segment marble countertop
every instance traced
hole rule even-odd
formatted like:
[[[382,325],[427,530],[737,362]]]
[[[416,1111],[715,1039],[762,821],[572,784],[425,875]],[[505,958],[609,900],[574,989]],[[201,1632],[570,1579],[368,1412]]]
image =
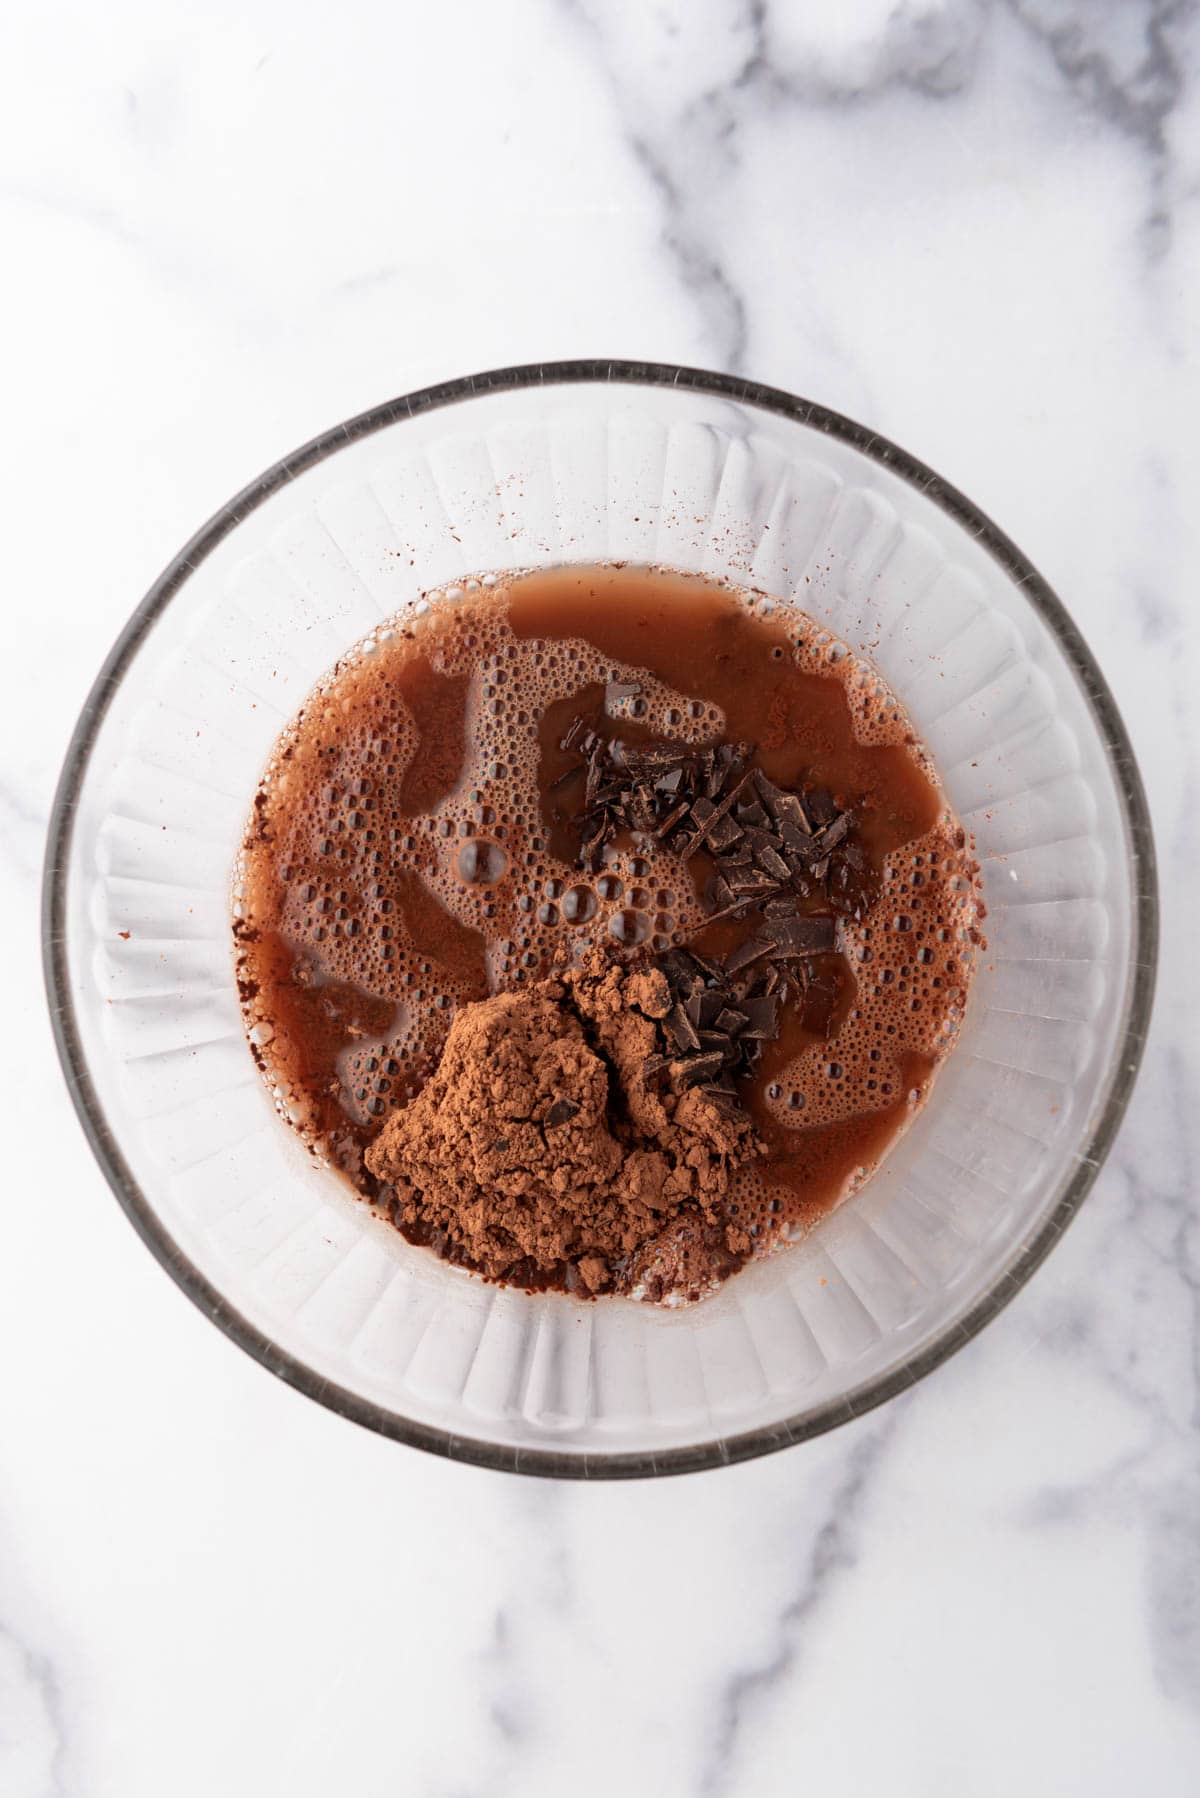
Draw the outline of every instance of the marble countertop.
[[[2,1062],[8,1136],[0,1349],[0,1790],[9,1798],[203,1798],[215,1793],[486,1798],[627,1790],[670,1798],[759,1798],[812,1786],[824,1797],[1189,1794],[1200,1788],[1200,1234],[1197,1218],[1196,964],[1184,911],[1200,877],[1196,803],[1200,653],[1188,623],[1200,535],[1200,368],[1200,19],[1182,0],[848,0],[803,6],[776,0],[522,0],[478,5],[58,4],[7,9],[0,66],[6,665],[0,776],[0,916],[14,952]],[[783,386],[869,421],[960,484],[1011,533],[1058,588],[1099,655],[1138,746],[1159,836],[1169,962],[1132,1111],[1080,1219],[1016,1304],[926,1384],[847,1429],[762,1462],[676,1481],[588,1489],[488,1474],[404,1450],[341,1421],[267,1376],[187,1304],[129,1229],[84,1144],[52,1051],[37,961],[36,901],[44,826],[67,733],[103,654],[144,589],[190,531],[256,471],[334,420],[428,381],[513,361],[606,354],[713,365]]]

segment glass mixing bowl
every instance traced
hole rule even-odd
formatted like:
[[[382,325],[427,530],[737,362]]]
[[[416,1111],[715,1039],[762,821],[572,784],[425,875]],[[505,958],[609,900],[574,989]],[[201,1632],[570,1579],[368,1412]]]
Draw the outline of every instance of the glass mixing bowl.
[[[142,1238],[201,1309],[274,1373],[346,1416],[401,1440],[471,1462],[549,1475],[630,1476],[698,1469],[794,1444],[868,1409],[930,1371],[1001,1309],[1059,1237],[1093,1181],[1131,1090],[1152,998],[1156,925],[1153,853],[1146,803],[1129,742],[1108,689],[1069,615],[1024,557],[968,500],[904,452],[850,421],[780,392],[690,369],[597,361],[502,370],[414,394],[340,425],[266,472],[203,528],[152,587],[102,669],[69,748],[52,819],[45,890],[45,967],[60,1053],[79,1115],[106,1176]],[[228,926],[230,869],[257,782],[276,734],[331,663],[389,614],[470,572],[601,559],[653,562],[747,582],[802,608],[874,661],[910,711],[977,846],[984,873],[988,940],[959,1043],[922,1112],[868,1185],[787,1252],[746,1269],[701,1306],[674,1311],[493,1288],[408,1245],[313,1162],[274,1111],[243,1039]]]

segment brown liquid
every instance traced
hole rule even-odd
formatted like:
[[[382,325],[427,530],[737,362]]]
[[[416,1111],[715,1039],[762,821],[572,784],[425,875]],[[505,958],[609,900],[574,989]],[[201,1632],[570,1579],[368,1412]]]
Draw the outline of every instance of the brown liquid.
[[[969,982],[978,905],[964,837],[898,704],[873,672],[801,614],[696,578],[645,569],[588,566],[469,585],[465,596],[398,622],[325,680],[278,746],[257,799],[239,873],[238,968],[251,1044],[282,1111],[366,1198],[375,1196],[361,1153],[393,1106],[412,1097],[435,1065],[457,1006],[535,978],[597,940],[650,953],[684,941],[723,955],[757,925],[757,916],[705,925],[702,895],[710,864],[702,853],[688,862],[650,842],[617,839],[598,875],[580,872],[571,821],[582,801],[583,776],[559,741],[576,716],[628,741],[739,739],[757,744],[757,762],[782,788],[826,790],[851,810],[871,867],[871,908],[843,925],[844,954],[822,956],[824,1008],[791,1006],[742,1093],[769,1153],[738,1179],[733,1202],[764,1242],[821,1213],[877,1163],[921,1102],[956,1033]],[[638,692],[604,711],[607,682],[635,682]]]

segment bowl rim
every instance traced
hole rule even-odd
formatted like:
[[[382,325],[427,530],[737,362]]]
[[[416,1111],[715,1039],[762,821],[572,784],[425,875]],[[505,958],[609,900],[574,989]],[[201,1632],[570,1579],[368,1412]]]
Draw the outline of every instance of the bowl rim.
[[[742,1461],[811,1439],[878,1406],[932,1372],[997,1316],[1049,1253],[1091,1189],[1126,1109],[1140,1065],[1153,1001],[1158,943],[1158,908],[1155,852],[1147,798],[1128,732],[1100,668],[1065,606],[1031,562],[979,507],[920,460],[872,430],[822,405],[737,376],[660,363],[593,359],[516,365],[433,385],[373,407],[321,433],[250,482],[205,523],[159,575],[114,643],[87,697],[69,742],[51,810],[42,889],[42,962],[53,1032],[66,1083],[89,1145],[122,1208],[148,1248],[190,1299],[240,1347],[277,1377],[345,1418],[414,1447],[485,1468],[557,1478],[636,1478],[697,1471]],[[1049,630],[1074,673],[1102,741],[1122,806],[1131,875],[1133,941],[1122,1020],[1088,1140],[1039,1231],[1014,1247],[1000,1275],[964,1314],[897,1366],[832,1402],[774,1424],[684,1447],[614,1454],[518,1448],[434,1429],[327,1380],[244,1318],[181,1250],[136,1181],[98,1099],[82,1046],[70,984],[66,920],[68,870],[77,803],[101,724],[123,677],[155,623],[203,560],[258,506],[306,471],[356,441],[406,419],[494,393],[574,383],[672,387],[742,403],[824,433],[890,470],[936,505],[972,536],[1023,593]]]

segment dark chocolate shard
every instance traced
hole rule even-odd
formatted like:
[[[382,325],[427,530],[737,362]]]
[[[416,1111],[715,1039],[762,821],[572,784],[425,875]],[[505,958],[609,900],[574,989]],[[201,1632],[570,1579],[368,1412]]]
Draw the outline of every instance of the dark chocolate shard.
[[[790,878],[791,870],[788,864],[773,845],[765,844],[756,851],[756,859],[760,867],[780,882],[785,882]]]
[[[686,859],[703,845],[714,825],[731,810],[742,790],[752,779],[752,774],[742,774],[740,779],[728,790],[715,808],[709,799],[703,798],[695,800],[692,810],[693,819],[700,827],[682,852]]]
[[[770,939],[755,936],[747,939],[737,946],[726,959],[725,966],[727,972],[734,973],[773,952],[777,946]]]
[[[613,706],[626,700],[638,697],[643,692],[639,682],[610,681],[606,684],[604,702],[605,710],[611,714]]]
[[[790,917],[775,918],[764,922],[764,934],[767,940],[767,947],[782,955],[804,955],[834,950],[837,940],[837,923],[833,917],[824,915],[808,916],[794,914]]]
[[[794,822],[786,818],[780,820],[779,833],[784,850],[794,863],[802,865],[810,861],[815,853],[812,836]]]
[[[712,822],[707,833],[707,846],[715,855],[722,855],[737,844],[743,835],[742,829],[729,814]]]
[[[825,855],[843,839],[850,828],[852,820],[849,813],[845,812],[840,814],[820,830],[814,839],[818,855]]]
[[[718,982],[722,979],[723,975],[721,964],[693,948],[687,952],[703,976],[709,981]]]
[[[547,1115],[547,1125],[556,1127],[560,1126],[570,1121],[581,1109],[580,1103],[575,1099],[563,1096],[557,1099],[551,1107]]]
[[[680,1050],[698,1050],[701,1045],[695,1023],[681,1004],[676,1003],[667,1014],[665,1023]]]
[[[751,870],[745,873],[738,872],[729,882],[735,898],[759,898],[775,892],[778,884],[770,875],[758,870]]]
[[[718,1051],[709,1051],[684,1060],[673,1061],[670,1065],[670,1076],[672,1084],[682,1089],[703,1083],[719,1072],[723,1064],[723,1054]]]
[[[750,1018],[748,1007],[752,1002],[742,1002],[741,1009],[725,1006],[715,1018],[716,1027],[728,1035],[736,1036],[743,1030]]]
[[[715,1023],[725,1004],[725,996],[722,990],[718,988],[703,990],[699,996],[699,1018],[698,1023],[700,1028],[709,1028]]]
[[[778,1012],[780,1001],[776,994],[765,995],[743,999],[739,1003],[746,1020],[742,1032],[744,1039],[773,1040],[778,1033]]]
[[[706,883],[703,896],[706,906],[713,911],[723,911],[733,900],[732,890],[723,875],[718,871],[713,872]]]
[[[661,840],[668,836],[675,827],[688,816],[690,807],[686,801],[681,801],[669,812],[662,822],[657,825],[653,833],[656,839]]]

